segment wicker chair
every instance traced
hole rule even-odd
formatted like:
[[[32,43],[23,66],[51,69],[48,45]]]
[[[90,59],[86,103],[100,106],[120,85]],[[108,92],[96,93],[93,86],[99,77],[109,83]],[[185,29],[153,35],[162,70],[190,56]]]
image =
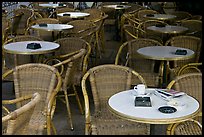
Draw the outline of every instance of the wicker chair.
[[[31,2],[29,6],[36,12],[37,12],[44,18],[48,18],[49,14],[50,14],[48,10],[45,8],[38,5],[41,4],[46,4],[50,2]]]
[[[157,67],[156,64],[159,65],[158,62],[155,61],[150,59],[146,59],[140,56],[137,52],[138,49],[143,47],[152,46],[162,46],[162,44],[152,39],[141,38],[137,38],[126,42],[121,45],[116,56],[115,60],[115,64],[127,66],[133,69],[142,75],[142,76],[145,80],[147,84],[147,86],[154,87],[158,87],[160,82],[160,72]]]
[[[67,24],[74,26],[73,28],[68,30],[64,30],[62,31],[64,35],[64,37],[81,37],[85,35],[90,33],[95,28],[95,24],[93,22],[86,20],[74,20],[72,21],[71,21]]]
[[[5,112],[2,117],[2,135],[29,135],[31,132],[28,131],[31,130],[29,126],[31,117],[34,111],[36,105],[39,103],[40,99],[40,95],[39,93],[35,93],[32,95],[28,95],[24,96],[11,100],[2,100],[2,112]],[[16,109],[16,110],[10,112],[7,106],[6,108],[5,105],[13,105],[17,103],[21,103],[24,102],[27,101],[27,103],[21,107]]]
[[[85,49],[81,49],[81,50],[75,52],[75,54],[71,55],[61,55],[61,57],[54,58],[47,61],[46,60],[46,64],[52,63],[55,61],[59,62],[51,65],[59,69],[62,78],[62,82],[63,81],[61,90],[63,93],[63,95],[59,94],[58,95],[57,97],[63,101],[66,105],[68,116],[67,121],[68,119],[68,123],[70,123],[70,126],[71,130],[74,130],[71,113],[70,105],[68,97],[73,96],[75,96],[78,103],[79,108],[82,114],[83,112],[82,106],[76,88],[73,83],[74,83],[74,78],[77,72],[79,65],[79,64],[84,57],[86,53],[86,51]],[[70,90],[72,88],[74,89],[74,93],[71,93]]]
[[[155,31],[148,30],[147,27],[151,26],[160,25],[169,25],[163,21],[155,20],[146,20],[142,22],[138,25],[138,29],[139,28],[145,31],[145,33],[142,33],[145,35],[142,37],[146,38],[150,38],[158,41],[163,44],[163,38],[166,36],[162,36],[165,34],[155,32]]]
[[[196,72],[201,73],[201,68],[200,68],[202,65],[202,63],[191,63],[187,64],[181,67],[178,71],[177,76],[178,76],[188,73],[195,73]]]
[[[30,135],[31,134],[43,134],[44,132],[44,128],[48,129],[47,130],[47,134],[51,134],[51,129],[53,130],[54,134],[56,134],[56,130],[52,122],[52,120],[54,113],[56,105],[56,95],[60,89],[62,82],[61,77],[57,69],[56,68],[45,64],[36,63],[32,63],[30,64],[26,64],[18,66],[2,75],[2,79],[3,79],[10,75],[13,75],[14,79],[15,93],[16,98],[18,98],[29,94],[33,94],[37,91],[40,95],[41,97],[40,101],[36,106],[32,115],[29,126],[31,130],[29,130]],[[24,104],[17,104],[17,108],[21,107]]]
[[[37,24],[58,24],[60,23],[58,19],[50,18],[37,18],[39,19],[35,20],[29,24],[29,28],[28,26],[26,33],[27,34],[39,37],[44,40],[47,41],[53,41],[53,33],[52,31],[48,31],[39,29],[38,30],[36,29],[32,29],[31,26]],[[55,39],[57,37],[57,33],[55,33],[54,35]]]
[[[3,50],[2,52],[3,56],[2,57],[3,64],[2,65],[2,71],[3,73],[9,70],[10,69],[14,68],[15,64],[14,66],[14,56],[13,54],[5,53]],[[43,40],[38,37],[27,35],[20,35],[22,36],[17,36],[6,41],[3,45],[13,42],[28,41],[41,41]],[[27,64],[25,63],[30,63],[31,61],[31,57],[27,55],[16,55],[18,59],[18,65]],[[6,79],[6,80],[11,81],[13,81],[13,78],[9,77],[7,78]]]
[[[96,9],[95,8],[91,9],[85,9],[81,12],[83,12],[91,14],[83,19],[87,20],[94,21],[101,18],[103,16],[104,16],[105,13],[100,9]]]
[[[185,36],[179,35],[181,36],[176,36],[169,39],[165,44],[166,46],[169,45],[178,47],[187,48],[193,50],[195,53],[195,57],[191,59],[186,60],[176,61],[170,62],[169,70],[170,76],[170,80],[174,79],[175,75],[176,75],[178,70],[184,65],[188,64],[189,63],[195,63],[199,62],[199,60],[201,49],[201,39],[197,37],[193,36]]]
[[[181,123],[177,123],[169,125],[167,129],[167,134],[173,134],[188,135],[192,134],[197,135],[199,134],[200,136],[202,133],[202,125],[200,128],[200,124],[202,121],[202,117],[200,120],[199,117],[202,116],[202,73],[187,73],[189,74],[184,74],[177,77],[168,84],[167,88],[170,89],[174,89],[180,91],[184,91],[189,95],[197,99],[199,102],[201,110],[201,112],[198,116],[198,119],[197,117],[191,120],[186,121]]]
[[[10,29],[11,35],[17,36],[15,35],[24,35],[26,34],[26,30],[29,26],[30,20],[33,16],[34,15],[34,11],[32,9],[24,8],[21,8],[14,10],[6,15],[9,17],[10,16],[12,17],[7,19],[12,20],[11,23],[11,31]]]
[[[89,57],[91,53],[91,47],[89,43],[84,40],[80,38],[74,37],[69,37],[65,38],[62,38],[58,39],[55,41],[53,42],[60,44],[60,48],[56,51],[55,52],[55,56],[50,57],[52,58],[61,57],[69,55],[71,55],[81,49],[85,49],[87,50],[86,55],[81,63],[79,68],[80,68],[78,75],[82,75],[83,74],[87,71],[89,63]]]
[[[202,21],[200,20],[184,20],[182,21],[181,22],[181,26],[183,26],[188,28],[188,31],[184,34],[186,35],[195,36],[201,38],[202,38]]]
[[[82,89],[84,97],[85,105],[85,134],[98,135],[123,135],[134,134],[145,135],[150,134],[150,125],[148,124],[134,122],[125,120],[118,117],[109,111],[108,108],[107,102],[110,96],[111,96],[118,92],[132,88],[131,87],[131,82],[133,76],[138,79],[139,83],[143,83],[147,85],[141,75],[131,69],[127,67],[110,64],[107,65],[100,65],[90,69],[84,76],[82,80]],[[93,112],[91,107],[90,109],[89,99],[92,93],[93,97],[94,105]],[[89,81],[91,88],[86,88]],[[137,82],[133,84],[138,84]],[[91,90],[91,92],[87,90]]]
[[[176,12],[172,12],[171,14],[176,16],[176,18],[174,20],[174,24],[179,24],[182,22],[180,21],[191,19],[192,15],[188,12],[184,11],[174,11]]]
[[[143,34],[146,32],[141,29],[137,27],[133,27],[135,26],[129,24],[125,24],[123,27],[125,37],[124,41],[129,41],[133,39],[141,38],[145,35]]]

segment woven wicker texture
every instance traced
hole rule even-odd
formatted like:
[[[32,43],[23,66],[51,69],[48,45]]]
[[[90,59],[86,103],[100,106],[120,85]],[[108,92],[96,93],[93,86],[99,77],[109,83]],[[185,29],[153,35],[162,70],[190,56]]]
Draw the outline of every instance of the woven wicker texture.
[[[138,79],[139,83],[144,83],[146,86],[146,84],[143,78],[138,73],[127,67],[116,65],[109,64],[107,65],[100,65],[90,69],[84,76],[82,80],[82,89],[84,97],[85,103],[85,117],[86,121],[85,134],[91,134],[96,135],[94,134],[106,135],[110,134],[115,135],[119,135],[124,134],[122,135],[135,134],[149,134],[150,132],[150,126],[149,124],[145,124],[133,122],[128,121],[120,118],[113,114],[108,110],[108,106],[107,102],[110,96],[111,96],[118,92],[129,89],[131,88],[132,78],[135,77]],[[87,96],[87,92],[89,92],[88,94],[93,94],[94,108],[93,112],[90,112],[89,103],[88,98],[91,96]],[[91,89],[87,87],[87,81],[91,82],[90,83]]]
[[[184,74],[177,77],[168,84],[167,88],[170,89],[174,89],[179,91],[183,91],[189,95],[197,99],[199,102],[201,110],[201,114],[202,112],[202,73],[187,73],[189,74]],[[171,133],[169,134],[184,135],[201,135],[202,133],[202,128],[200,128],[198,124],[194,121],[189,121],[191,120],[177,124],[173,124],[168,126],[168,130],[170,130]],[[197,119],[202,125],[202,117],[200,117]],[[166,132],[168,133],[168,131]]]
[[[139,38],[137,39],[131,40],[126,42],[121,45],[116,56],[115,60],[115,64],[128,66],[136,71],[141,75],[142,75],[146,82],[148,86],[154,87],[158,87],[159,81],[159,77],[158,68],[156,71],[154,70],[156,66],[155,67],[155,62],[154,60],[146,59],[140,56],[137,52],[138,49],[143,47],[152,46],[162,46],[162,44],[152,39]]]
[[[51,134],[51,128],[54,128],[51,120],[53,116],[55,109],[55,96],[60,89],[62,83],[60,74],[56,68],[48,65],[37,63],[30,63],[32,64],[27,64],[21,65],[16,67],[10,71],[4,74],[3,73],[2,79],[6,78],[9,74],[13,74],[14,80],[15,94],[16,98],[35,93],[37,91],[41,96],[41,98],[39,104],[37,104],[35,108],[29,125],[31,128],[30,134],[43,134],[43,130],[46,126],[47,130],[47,134]],[[24,103],[19,103],[17,104],[17,108],[18,108],[25,104],[27,102],[22,102]]]
[[[72,29],[66,30],[63,31],[65,35],[66,36],[77,37],[81,37],[85,35],[90,33],[95,26],[96,25],[92,22],[87,20],[74,20],[72,21],[71,21],[67,24],[74,26]]]
[[[108,102],[109,97],[113,95],[118,92],[125,90],[130,89],[131,85],[133,76],[137,78],[139,82],[140,83],[144,83],[146,85],[145,81],[144,80],[138,73],[127,67],[117,65],[113,65],[109,64],[110,65],[101,65],[90,69],[84,76],[82,80],[82,89],[84,97],[85,103],[85,111],[86,125],[85,134],[91,134],[96,135],[94,134],[106,135],[110,134],[115,135],[119,134],[117,135],[125,134],[123,135],[134,134],[149,134],[149,130],[150,128],[148,124],[144,124],[140,123],[132,122],[125,120],[121,119],[115,115],[111,113],[108,109],[107,100]],[[93,114],[90,110],[89,105],[87,92],[89,92],[88,94],[92,94],[93,95],[94,107]],[[87,89],[86,81],[89,81],[91,86],[91,91],[86,91],[90,88]]]
[[[60,47],[55,53],[56,56],[61,56],[62,54],[62,56],[71,54],[81,49],[86,49],[87,51],[85,56],[83,60],[78,68],[79,69],[79,73],[77,74],[82,74],[83,72],[83,74],[87,71],[88,67],[89,58],[91,51],[91,47],[89,43],[84,40],[80,38],[74,37],[69,37],[65,38],[57,39],[55,42],[61,45],[60,46]],[[80,83],[79,81],[76,83]]]
[[[185,20],[181,21],[181,26],[189,28],[188,29],[188,30],[185,35],[195,36],[201,38],[202,38],[202,21],[200,20]]]
[[[20,8],[18,9],[11,11],[13,12],[8,13],[8,16],[12,15],[12,17],[11,17],[13,20],[11,26],[11,31],[13,35],[24,35],[26,32],[26,30],[29,26],[30,20],[34,14],[34,11],[32,9],[24,8]]]
[[[28,100],[28,103],[27,103],[21,107],[16,109],[16,110],[10,112],[2,117],[2,134],[5,135],[29,135],[31,132],[28,131],[31,130],[29,126],[29,123],[35,107],[39,102],[40,100],[40,94],[38,93],[34,93],[34,94],[29,96],[29,95],[18,98],[11,100],[3,100],[2,103],[4,105],[8,105],[15,104],[19,102],[24,102],[22,101]],[[4,112],[3,108],[2,109],[3,111],[1,112]]]
[[[202,63],[190,63],[188,64],[187,64],[183,66],[179,69],[177,74],[178,76],[181,75],[188,73],[193,73],[197,72],[201,73],[201,69]]]
[[[83,12],[91,14],[83,19],[87,20],[94,21],[101,18],[105,13],[100,9],[96,9],[95,8],[91,9],[85,9],[81,12]]]
[[[62,72],[61,71],[61,69],[59,70],[61,73],[62,81],[63,81],[61,91],[62,91],[64,95],[63,96],[59,95],[60,99],[63,99],[63,102],[65,102],[67,110],[68,116],[68,125],[70,122],[70,127],[72,131],[74,129],[72,121],[71,111],[68,97],[73,96],[75,96],[81,112],[83,114],[82,104],[81,104],[75,85],[76,83],[73,82],[76,76],[77,76],[79,64],[84,57],[86,53],[86,50],[84,49],[82,49],[78,51],[73,55],[71,55],[67,57],[61,58],[63,57],[54,58],[54,60],[60,60],[60,62],[54,65],[53,66],[57,68],[62,68],[62,67],[64,68]],[[50,60],[46,63],[49,63],[49,61],[53,62],[53,60]],[[72,90],[69,90],[73,88],[73,92],[70,91]],[[79,77],[79,81],[81,80]]]

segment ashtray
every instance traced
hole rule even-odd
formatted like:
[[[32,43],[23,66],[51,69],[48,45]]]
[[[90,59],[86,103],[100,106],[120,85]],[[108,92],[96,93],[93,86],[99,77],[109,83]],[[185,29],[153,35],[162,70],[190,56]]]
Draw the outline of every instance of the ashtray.
[[[62,3],[57,4],[60,6],[64,6],[64,4]]]
[[[154,17],[154,14],[146,14],[147,17]]]
[[[46,24],[42,23],[44,24],[39,24],[40,27],[47,27],[47,24]]]
[[[163,107],[159,107],[158,110],[163,113],[167,113],[168,114],[176,112],[178,110],[176,108],[169,106],[161,106]]]
[[[165,27],[167,25],[163,24],[157,24],[154,26],[159,27]]]
[[[30,43],[28,44],[27,45],[27,49],[37,49],[41,48],[41,45],[38,43]]]
[[[177,55],[186,55],[187,53],[187,51],[185,50],[177,49],[175,53]]]
[[[71,16],[71,14],[63,14],[63,16]]]
[[[118,8],[123,8],[125,6],[121,5],[117,5]]]

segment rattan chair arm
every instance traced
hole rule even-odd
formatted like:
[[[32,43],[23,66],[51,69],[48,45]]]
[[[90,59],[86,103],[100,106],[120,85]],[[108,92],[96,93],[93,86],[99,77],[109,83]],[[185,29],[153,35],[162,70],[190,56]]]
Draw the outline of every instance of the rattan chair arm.
[[[83,76],[81,84],[83,96],[84,98],[85,112],[85,135],[89,135],[90,134],[91,122],[90,112],[89,103],[89,99],[86,88],[86,79],[88,78],[89,74],[89,72],[88,72]]]
[[[31,95],[28,95],[18,98],[10,100],[2,100],[2,104],[14,104],[21,101],[29,99],[33,96]]]
[[[121,54],[123,49],[124,49],[124,47],[128,45],[127,43],[129,42],[126,42],[122,44],[119,49],[117,54],[116,55],[115,61],[115,65],[119,65],[119,61],[120,55]]]
[[[181,67],[178,71],[177,76],[181,75],[183,71],[185,71],[187,69],[192,69],[192,68],[199,72],[201,72],[197,67],[202,65],[202,63],[191,63],[187,64]]]
[[[8,70],[5,72],[4,73],[2,76],[2,80],[4,80],[7,76],[12,74],[13,73],[13,69],[9,70]]]

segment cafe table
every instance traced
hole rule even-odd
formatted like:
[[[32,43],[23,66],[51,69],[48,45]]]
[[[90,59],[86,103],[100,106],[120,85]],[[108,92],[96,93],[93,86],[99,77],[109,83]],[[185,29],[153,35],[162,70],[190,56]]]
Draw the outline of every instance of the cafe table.
[[[144,17],[148,19],[152,19],[166,21],[171,20],[176,18],[176,16],[175,15],[167,14],[145,14]]]
[[[67,4],[55,3],[42,3],[38,5],[45,8],[51,9],[51,14],[49,14],[53,16],[52,13],[54,13],[54,12],[56,8],[65,7],[66,5]],[[54,16],[56,16],[55,14]]]
[[[12,54],[14,54],[14,62],[15,64],[13,65],[17,66],[18,62],[17,57],[17,55],[39,55],[51,53],[57,50],[60,46],[58,43],[51,42],[45,41],[22,41],[20,42],[14,42],[3,45],[3,48],[4,52]],[[28,50],[27,45],[31,43],[39,43],[41,46],[41,48],[35,49],[29,49]]]
[[[90,16],[90,13],[80,12],[62,12],[64,13],[59,13],[56,15],[61,17],[64,16],[68,16],[73,19],[83,19],[85,17]]]
[[[193,58],[195,56],[195,52],[192,50],[185,48],[170,46],[147,46],[149,47],[144,47],[137,50],[137,53],[142,57],[148,59],[156,60],[160,60],[161,62],[162,72],[161,76],[163,79],[161,85],[161,87],[166,87],[167,83],[167,71],[168,67],[167,65],[169,61],[184,60]],[[175,54],[178,49],[181,50],[185,50],[187,52],[186,55],[179,55]]]
[[[122,14],[124,13],[126,9],[130,8],[132,6],[119,4],[118,5],[116,4],[112,5],[105,5],[102,7],[115,9],[116,12],[115,13],[116,23],[115,21],[116,25],[115,23],[116,29],[116,40],[120,40],[120,35],[119,37],[120,29],[121,29],[120,26],[120,22]]]
[[[154,88],[146,88],[146,93],[148,94],[144,96],[146,97],[150,97],[151,105],[150,107],[139,106],[135,106],[135,99],[137,95],[133,94],[135,92],[134,89],[127,90],[119,92],[111,96],[108,101],[108,108],[112,113],[121,118],[128,120],[142,123],[146,123],[151,125],[151,129],[155,124],[170,124],[175,123],[182,122],[195,117],[199,112],[200,110],[200,106],[198,101],[194,98],[186,94],[176,98],[178,100],[183,103],[182,104],[182,105],[175,106],[169,105],[167,101],[156,95],[154,93],[156,89]],[[173,107],[177,110],[176,111],[172,113],[164,113],[160,111],[159,110],[160,107],[165,107],[167,106]]]
[[[64,30],[70,29],[74,27],[72,25],[64,24],[46,24],[42,26],[41,24],[36,24],[30,27],[37,30],[51,31],[52,33],[52,41],[56,40],[55,39],[54,36],[55,36],[54,32],[59,32],[59,37],[61,37],[61,32]]]

